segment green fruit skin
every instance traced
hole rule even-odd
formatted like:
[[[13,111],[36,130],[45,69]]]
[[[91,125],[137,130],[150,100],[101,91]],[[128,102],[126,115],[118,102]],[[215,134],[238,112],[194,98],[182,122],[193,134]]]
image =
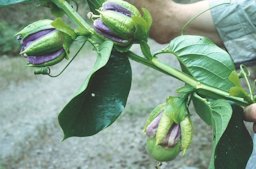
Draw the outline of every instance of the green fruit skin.
[[[124,8],[125,8],[131,12],[132,14],[132,16],[141,16],[140,12],[139,11],[136,7],[129,3],[125,1],[121,0],[108,0],[105,2],[103,3],[113,2],[123,7]]]
[[[187,152],[186,151],[190,145],[192,141],[192,123],[190,118],[188,117],[187,117],[180,123],[181,129],[181,147],[182,153],[183,155]]]
[[[124,39],[128,39],[133,38],[133,34],[135,30],[135,26],[133,20],[129,17],[120,13],[113,11],[101,11],[100,14],[103,23],[113,32],[114,32],[120,37]]]
[[[173,120],[168,116],[167,112],[163,112],[162,116],[159,123],[156,134],[156,144],[158,144],[162,143],[162,142],[166,137],[173,123]]]
[[[44,19],[46,20],[41,20],[34,22],[30,24],[24,28],[19,32],[15,35],[18,36],[19,36],[23,39],[24,39],[28,36],[34,33],[38,32],[42,30],[54,28],[51,24],[53,21],[48,19]]]
[[[165,161],[169,161],[172,160],[179,154],[180,150],[180,144],[178,143],[173,147],[167,148],[169,147],[164,147],[156,144],[156,142],[155,138],[149,138],[147,141],[146,145],[146,149],[149,154],[156,160],[161,162]]]
[[[20,53],[25,54],[28,56],[38,56],[50,53],[58,50],[62,48],[64,43],[64,35],[62,32],[56,31],[54,31],[42,37],[37,40],[33,41],[25,50]]]

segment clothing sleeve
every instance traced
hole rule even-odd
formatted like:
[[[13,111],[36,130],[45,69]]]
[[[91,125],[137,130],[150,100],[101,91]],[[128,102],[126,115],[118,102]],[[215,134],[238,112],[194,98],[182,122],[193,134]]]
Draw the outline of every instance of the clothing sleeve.
[[[245,63],[249,63],[254,61],[256,64],[256,26],[255,28],[256,22],[256,0],[209,0],[211,8],[211,12],[213,20],[220,37],[223,41],[226,48],[236,64]]]

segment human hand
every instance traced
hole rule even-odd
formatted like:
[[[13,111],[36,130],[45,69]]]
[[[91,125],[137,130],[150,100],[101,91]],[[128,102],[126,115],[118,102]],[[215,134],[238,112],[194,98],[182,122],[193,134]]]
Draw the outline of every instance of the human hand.
[[[126,0],[134,5],[139,9],[144,8],[148,9],[152,16],[153,21],[152,26],[150,32],[150,37],[157,41],[159,43],[167,43],[181,32],[180,31],[181,26],[180,26],[175,18],[177,18],[176,15],[176,3],[175,3],[171,0]],[[171,19],[172,21],[169,20]]]
[[[162,44],[167,43],[171,40],[177,36],[181,34],[182,27],[192,18],[197,15],[201,12],[206,10],[210,8],[208,0],[205,0],[190,4],[180,4],[176,3],[171,0],[126,0],[140,9],[145,8],[149,10],[152,16],[153,22],[150,32],[150,37],[157,41],[157,42]],[[192,22],[186,30],[185,33],[187,34],[191,34],[205,36],[211,39],[219,45],[223,45],[221,40],[214,25],[211,14],[211,10],[209,10],[203,14]]]
[[[253,126],[253,130],[256,134],[256,103],[252,104],[248,106],[244,109],[244,118],[245,120],[250,122],[254,122]]]

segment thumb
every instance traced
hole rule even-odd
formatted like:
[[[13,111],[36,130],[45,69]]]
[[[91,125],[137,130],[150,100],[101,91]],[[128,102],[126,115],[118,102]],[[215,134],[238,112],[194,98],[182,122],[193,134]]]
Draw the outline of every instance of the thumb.
[[[250,105],[246,107],[245,106],[244,113],[244,120],[251,122],[255,122],[256,123],[256,103]],[[256,129],[256,124],[253,126],[255,126]]]

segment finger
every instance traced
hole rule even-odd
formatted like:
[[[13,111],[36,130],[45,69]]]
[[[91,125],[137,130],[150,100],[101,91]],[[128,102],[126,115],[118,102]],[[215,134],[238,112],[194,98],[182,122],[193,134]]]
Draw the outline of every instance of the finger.
[[[252,104],[248,106],[244,109],[244,120],[251,122],[256,122],[256,103]]]

